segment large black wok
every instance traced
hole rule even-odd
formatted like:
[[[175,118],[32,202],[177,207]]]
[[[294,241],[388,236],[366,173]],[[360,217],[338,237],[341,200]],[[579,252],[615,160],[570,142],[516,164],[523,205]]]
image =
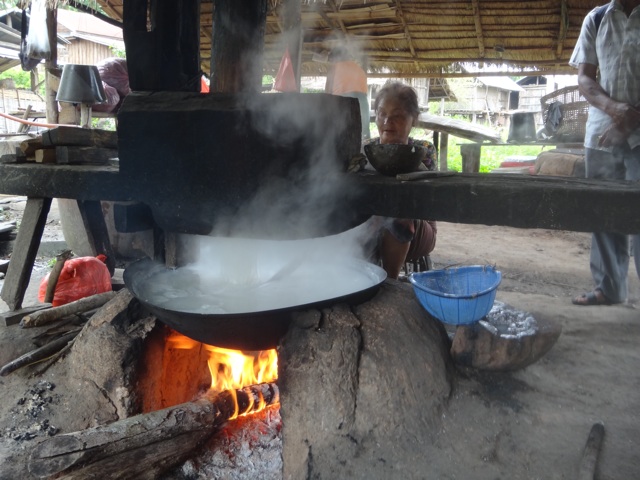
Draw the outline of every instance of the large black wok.
[[[198,341],[212,345],[241,350],[262,350],[276,347],[279,341],[288,329],[293,312],[314,308],[321,308],[340,303],[358,304],[371,298],[375,295],[380,285],[386,278],[386,273],[382,268],[364,261],[351,260],[349,268],[361,269],[370,280],[370,286],[356,291],[347,289],[344,294],[304,304],[295,304],[283,308],[242,313],[216,314],[204,314],[167,309],[156,304],[144,296],[145,284],[153,281],[154,276],[166,270],[165,266],[149,259],[143,259],[133,263],[124,271],[124,280],[127,287],[146,309],[160,320],[178,332]]]

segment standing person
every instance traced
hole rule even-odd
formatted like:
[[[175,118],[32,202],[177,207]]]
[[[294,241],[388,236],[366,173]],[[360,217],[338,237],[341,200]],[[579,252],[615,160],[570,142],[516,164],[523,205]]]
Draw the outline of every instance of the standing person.
[[[608,5],[596,8],[585,17],[579,38],[569,63],[578,69],[578,82],[581,92],[590,104],[585,139],[586,178],[640,180],[640,110],[636,107],[640,102],[640,0],[612,0]],[[626,302],[628,293],[629,235],[596,231],[592,236],[590,266],[595,285],[594,290],[575,297],[572,301],[577,305],[605,305]],[[640,277],[640,235],[631,235],[636,271]],[[628,207],[638,209],[635,204]]]
[[[379,91],[374,102],[375,119],[380,136],[369,143],[392,144],[413,144],[422,146],[427,148],[427,154],[423,162],[424,166],[427,170],[435,170],[435,147],[429,141],[414,140],[409,136],[412,129],[416,124],[420,112],[417,95],[414,89],[407,85],[397,82],[388,83]],[[382,265],[390,278],[398,278],[402,268],[407,261],[414,261],[429,254],[435,248],[437,229],[436,222],[418,219],[390,219],[381,230],[379,246],[379,254]]]
[[[332,50],[329,56],[330,65],[326,81],[325,92],[336,95],[357,98],[359,102],[361,115],[362,129],[362,139],[370,139],[370,111],[368,99],[368,94],[367,77],[365,71],[354,60],[347,50],[341,47]]]

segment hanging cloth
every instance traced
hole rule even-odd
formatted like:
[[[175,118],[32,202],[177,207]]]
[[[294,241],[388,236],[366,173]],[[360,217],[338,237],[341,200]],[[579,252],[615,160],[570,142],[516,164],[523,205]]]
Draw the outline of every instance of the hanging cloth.
[[[40,63],[41,59],[30,58],[27,53],[27,35],[29,28],[29,16],[26,9],[22,9],[21,34],[21,41],[20,46],[19,57],[21,62],[21,66],[24,71],[30,71],[36,68],[36,66]]]
[[[29,21],[28,33],[26,39],[26,54],[30,59],[47,60],[51,58],[51,50],[47,25],[47,9],[46,4],[47,0],[33,0],[31,3],[31,13]]]
[[[287,48],[282,58],[280,66],[274,82],[274,89],[281,92],[298,92],[298,89],[288,47]]]

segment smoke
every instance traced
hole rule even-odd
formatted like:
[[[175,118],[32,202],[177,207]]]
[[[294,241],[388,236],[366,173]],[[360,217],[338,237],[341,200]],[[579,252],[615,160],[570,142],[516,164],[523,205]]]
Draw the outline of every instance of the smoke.
[[[222,215],[217,211],[210,237],[234,238],[237,251],[228,250],[229,255],[235,257],[256,248],[269,248],[281,255],[308,258],[324,255],[362,258],[375,235],[368,227],[356,228],[341,235],[331,235],[366,219],[357,214],[357,192],[346,171],[345,146],[345,130],[359,137],[360,133],[357,111],[351,108],[355,99],[311,93],[244,93],[239,95],[239,101],[247,113],[248,124],[238,127],[238,139],[245,133],[240,129],[248,129],[251,133],[264,140],[270,151],[283,158],[261,158],[268,164],[255,191],[242,191],[237,194],[247,198],[237,210]],[[198,246],[201,261],[213,255],[211,248],[219,249],[223,242],[213,241],[208,245],[205,237],[190,242]],[[315,241],[290,242],[286,241],[253,243],[247,239],[265,240],[284,239],[319,239]],[[290,40],[283,34],[278,42],[284,52]],[[297,156],[293,162],[280,161],[292,155]],[[252,64],[262,65],[261,58],[256,57]],[[254,155],[264,155],[263,151]]]
[[[356,190],[349,181],[339,150],[340,134],[349,126],[347,114],[339,107],[345,103],[324,102],[319,94],[283,94],[264,94],[260,97],[249,97],[245,99],[252,120],[251,129],[271,142],[277,151],[298,152],[305,158],[297,158],[282,175],[267,175],[254,193],[231,215],[217,217],[211,236],[236,238],[237,250],[226,252],[230,256],[240,256],[256,248],[268,248],[281,258],[317,259],[319,254],[333,258],[362,258],[364,246],[368,238],[363,229],[355,229],[342,235],[327,235],[349,225],[352,217],[357,219]],[[318,102],[310,102],[316,109],[304,109],[300,97],[317,95]],[[297,243],[285,241],[254,243],[246,239],[298,239]],[[202,259],[213,255],[202,238],[199,242]],[[264,102],[266,95],[272,98]]]

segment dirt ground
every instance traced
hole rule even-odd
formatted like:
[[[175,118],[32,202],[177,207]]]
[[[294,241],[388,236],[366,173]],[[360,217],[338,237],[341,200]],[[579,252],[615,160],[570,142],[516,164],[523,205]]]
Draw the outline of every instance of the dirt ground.
[[[584,233],[441,223],[439,227],[437,245],[433,255],[436,265],[486,263],[495,264],[504,274],[496,298],[519,309],[531,312],[536,318],[545,317],[561,323],[563,331],[556,345],[538,362],[520,371],[508,374],[472,374],[459,382],[444,422],[443,445],[453,446],[443,454],[443,462],[451,464],[450,475],[433,478],[516,479],[555,479],[576,478],[584,446],[591,427],[597,421],[605,425],[605,436],[596,472],[599,479],[625,479],[640,478],[640,365],[640,285],[634,268],[630,271],[630,300],[626,305],[585,307],[571,305],[571,297],[592,288],[589,266],[590,235]]]
[[[558,322],[564,329],[556,345],[537,363],[514,373],[491,373],[461,370],[451,400],[442,417],[442,430],[434,435],[434,448],[440,452],[435,458],[432,471],[424,473],[424,479],[576,479],[587,435],[595,422],[603,422],[605,429],[605,437],[594,478],[605,480],[640,478],[640,350],[640,283],[632,267],[630,274],[630,301],[622,306],[579,307],[571,304],[571,297],[592,288],[588,265],[590,236],[584,233],[541,230],[522,230],[503,227],[440,223],[436,249],[432,256],[436,268],[454,264],[495,264],[504,274],[496,299],[515,307]],[[12,402],[18,393],[7,390],[17,387],[16,381],[0,377],[3,402]],[[52,221],[47,227],[47,239],[60,240],[59,223]],[[0,416],[0,438],[7,425],[6,418]],[[5,331],[0,338],[5,348],[8,338]],[[46,266],[47,256],[39,258],[39,264]],[[8,408],[1,408],[0,413],[6,414]],[[0,312],[7,307],[0,302]],[[33,296],[33,284],[29,290]]]

